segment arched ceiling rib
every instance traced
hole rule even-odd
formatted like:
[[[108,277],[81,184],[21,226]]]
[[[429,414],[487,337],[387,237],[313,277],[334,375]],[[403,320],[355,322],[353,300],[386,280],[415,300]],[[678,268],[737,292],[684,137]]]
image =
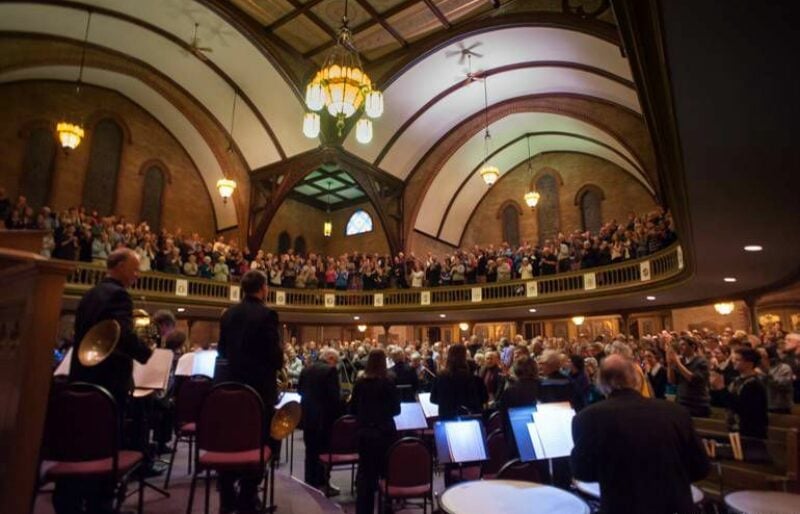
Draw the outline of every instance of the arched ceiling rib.
[[[42,3],[0,3],[0,30],[46,34],[82,40],[86,21],[86,9],[95,7],[104,11],[94,13],[89,38],[90,42],[134,57],[164,72],[189,92],[212,113],[222,126],[229,128],[233,95],[229,79],[249,98],[258,115],[244,101],[238,104],[233,136],[252,170],[281,159],[279,144],[285,154],[292,155],[313,148],[316,143],[304,137],[298,128],[304,109],[292,88],[263,54],[243,35],[205,6],[188,0],[176,0],[166,3],[161,0],[143,0],[110,3],[102,0],[87,0],[81,3],[71,2],[65,6]],[[217,66],[209,66],[186,50],[183,45],[161,34],[159,30],[175,35],[184,42],[191,39],[195,21],[200,23],[200,44],[214,49],[207,57]],[[275,135],[276,146],[262,120],[266,120]]]
[[[225,177],[222,169],[213,152],[206,141],[196,128],[179,110],[156,91],[140,80],[125,74],[90,67],[84,70],[84,82],[117,91],[139,105],[165,126],[185,149],[195,164],[210,192],[218,230],[223,230],[237,226],[237,220],[234,202],[223,203],[219,195],[214,193],[216,181]],[[13,70],[0,74],[0,82],[12,82],[22,80],[32,80],[49,79],[73,81],[78,71],[76,66],[46,66]]]
[[[638,180],[653,194],[654,189],[645,176],[642,165],[621,142],[608,133],[593,125],[565,115],[540,112],[513,113],[492,123],[489,128],[492,135],[492,148],[499,150],[492,160],[504,174],[527,157],[527,147],[525,139],[519,136],[532,132],[544,132],[531,138],[532,149],[535,153],[553,151],[571,151],[594,155],[615,163]],[[416,229],[427,234],[438,237],[452,244],[458,244],[467,219],[487,190],[476,170],[482,162],[484,149],[482,132],[478,132],[461,144],[437,172],[430,185],[413,222]],[[444,199],[452,199],[450,206]]]
[[[616,103],[636,112],[640,111],[627,60],[621,55],[618,46],[593,36],[567,29],[528,26],[500,29],[475,35],[435,51],[408,69],[385,90],[386,111],[375,127],[375,136],[371,145],[358,145],[352,133],[345,143],[345,148],[365,159],[374,162],[394,175],[405,178],[430,145],[460,121],[483,108],[482,84],[476,83],[455,90],[449,94],[442,94],[464,79],[467,68],[466,62],[459,63],[461,48],[471,48],[483,57],[472,58],[473,73],[505,67],[511,69],[488,79],[490,104],[519,96],[541,93],[576,93]],[[437,97],[441,97],[423,113],[418,112]],[[404,133],[394,141],[393,136],[402,128]],[[528,63],[529,67],[513,68],[518,63]],[[543,62],[558,63],[552,66],[542,66]]]

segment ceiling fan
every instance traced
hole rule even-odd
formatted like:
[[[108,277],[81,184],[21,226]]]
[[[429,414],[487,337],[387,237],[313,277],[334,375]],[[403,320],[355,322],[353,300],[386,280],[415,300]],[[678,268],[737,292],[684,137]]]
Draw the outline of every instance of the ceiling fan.
[[[199,24],[195,22],[194,29],[194,33],[191,41],[189,45],[189,51],[193,54],[198,58],[206,62],[209,58],[207,54],[213,52],[213,49],[209,47],[200,46],[200,41],[198,37],[198,32]]]
[[[472,57],[481,58],[483,55],[472,50],[482,45],[482,42],[476,42],[468,47],[465,47],[462,42],[458,44],[459,49],[445,53],[446,57],[450,57],[460,55],[458,63],[462,67],[466,60],[467,63],[467,69],[465,72],[467,83],[471,83],[482,78],[482,72],[474,72],[472,68]],[[460,76],[458,80],[462,80]]]

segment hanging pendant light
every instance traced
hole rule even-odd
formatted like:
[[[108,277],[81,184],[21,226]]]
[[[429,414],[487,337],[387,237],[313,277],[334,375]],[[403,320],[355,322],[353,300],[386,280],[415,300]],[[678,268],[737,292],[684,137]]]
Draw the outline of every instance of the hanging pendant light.
[[[227,201],[232,195],[237,186],[236,182],[233,180],[224,178],[217,181],[216,186],[220,195],[223,199],[223,203],[227,203]]]
[[[357,122],[356,129],[356,138],[359,143],[365,144],[369,143],[372,139],[373,135],[373,130],[372,121],[367,118],[362,118]]]
[[[60,144],[65,151],[73,150],[79,146],[85,135],[84,129],[78,120],[66,116],[56,123],[56,131]],[[86,53],[92,12],[88,11],[84,39],[82,50],[78,77],[76,83],[76,95],[80,94],[80,89],[85,63]]]
[[[328,189],[326,215],[326,219],[323,225],[323,233],[324,237],[331,237],[332,233],[332,223],[330,215],[330,187],[331,183],[328,180]]]
[[[336,125],[341,136],[346,120],[355,114],[363,104],[365,114],[370,118],[377,118],[381,116],[384,106],[382,93],[375,88],[370,78],[364,70],[358,53],[354,45],[348,19],[348,2],[345,0],[344,16],[337,37],[336,45],[327,56],[323,65],[306,87],[305,103],[308,109],[314,112],[325,110],[336,119]]]
[[[533,178],[532,157],[531,153],[530,140],[530,134],[526,138],[528,154],[528,169],[530,189],[524,196],[525,203],[532,209],[536,207],[540,198],[540,194],[535,190],[532,182]]]
[[[320,115],[315,112],[309,112],[305,114],[303,122],[303,132],[305,136],[312,139],[318,137],[320,130],[321,122]]]
[[[730,315],[735,309],[735,304],[732,302],[722,302],[714,304],[714,308],[718,314],[723,315]]]
[[[483,81],[484,87],[485,111],[485,123],[484,146],[484,157],[483,164],[480,170],[480,175],[485,183],[489,186],[492,186],[498,179],[501,171],[495,166],[489,163],[488,159],[490,151],[491,141],[491,136],[489,131],[488,114],[488,96],[487,83],[488,77],[484,77]]]

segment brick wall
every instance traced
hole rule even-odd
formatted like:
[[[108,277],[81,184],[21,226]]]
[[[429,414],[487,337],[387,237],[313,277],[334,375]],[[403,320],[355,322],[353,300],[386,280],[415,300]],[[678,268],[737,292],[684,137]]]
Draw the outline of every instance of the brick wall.
[[[142,201],[144,176],[139,174],[143,164],[152,159],[160,159],[166,166],[173,181],[164,188],[162,219],[162,226],[171,229],[180,227],[186,232],[198,232],[207,237],[213,237],[215,226],[211,203],[207,190],[194,164],[177,140],[150,115],[134,103],[112,91],[83,85],[79,99],[75,94],[74,85],[51,82],[27,82],[23,84],[9,84],[0,86],[0,110],[3,114],[4,123],[0,124],[0,142],[5,151],[0,163],[0,187],[5,187],[12,199],[17,195],[22,175],[25,144],[22,129],[38,121],[53,125],[66,109],[76,112],[85,120],[99,121],[103,113],[111,114],[125,125],[130,136],[123,144],[114,212],[138,221]],[[81,204],[84,182],[91,146],[91,127],[86,126],[87,136],[78,148],[67,155],[58,150],[47,204],[58,210]]]
[[[562,233],[582,228],[580,207],[575,205],[576,194],[584,185],[591,184],[598,186],[603,192],[605,199],[601,204],[602,218],[605,222],[612,219],[625,220],[630,211],[641,213],[649,211],[656,207],[654,199],[644,187],[628,173],[609,161],[585,154],[559,152],[536,155],[533,162],[534,174],[545,168],[556,170],[564,181],[559,189],[560,225]],[[505,173],[497,183],[491,187],[476,208],[465,229],[461,246],[496,243],[503,241],[502,221],[498,212],[507,200],[514,200],[523,212],[519,219],[520,241],[538,241],[537,213],[526,206],[523,197],[529,186],[530,176],[527,170],[527,163],[523,163],[512,171]]]

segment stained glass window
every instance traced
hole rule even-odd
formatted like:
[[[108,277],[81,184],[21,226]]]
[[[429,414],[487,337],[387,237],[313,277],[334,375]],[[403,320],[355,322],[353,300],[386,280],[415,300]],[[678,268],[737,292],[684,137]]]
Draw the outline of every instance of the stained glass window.
[[[366,211],[359,209],[354,212],[348,221],[345,234],[348,236],[369,232],[373,230],[373,221],[370,215]]]

